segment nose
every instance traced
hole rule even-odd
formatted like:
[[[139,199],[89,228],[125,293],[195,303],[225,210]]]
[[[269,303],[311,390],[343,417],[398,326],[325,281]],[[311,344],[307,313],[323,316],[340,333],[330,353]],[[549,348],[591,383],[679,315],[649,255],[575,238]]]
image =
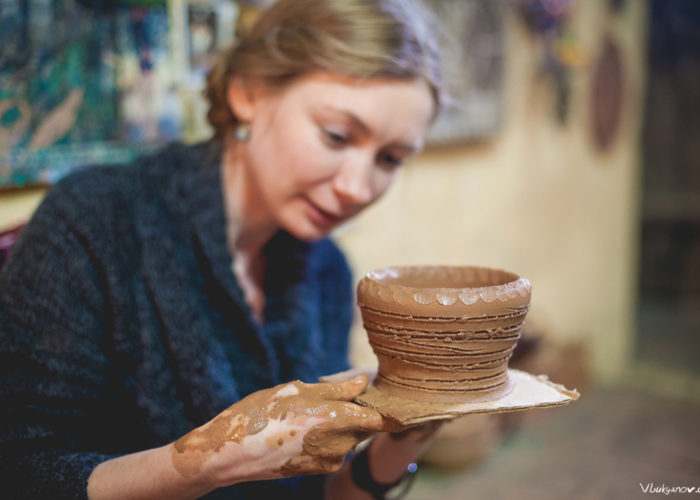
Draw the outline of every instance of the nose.
[[[370,203],[374,198],[373,180],[374,158],[367,155],[358,155],[348,159],[340,168],[333,179],[333,188],[335,193],[344,204],[357,205],[365,205]]]

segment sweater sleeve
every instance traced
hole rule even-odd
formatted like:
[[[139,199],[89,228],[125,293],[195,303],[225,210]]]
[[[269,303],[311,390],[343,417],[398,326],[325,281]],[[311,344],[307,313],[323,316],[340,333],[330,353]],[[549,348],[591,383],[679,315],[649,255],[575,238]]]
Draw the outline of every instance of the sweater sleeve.
[[[0,481],[7,498],[87,498],[87,479],[94,467],[112,456],[97,452],[100,398],[106,383],[107,363],[101,347],[104,297],[100,284],[99,257],[91,241],[91,236],[79,222],[90,215],[81,212],[76,195],[64,184],[59,184],[48,195],[24,231],[10,258],[0,274]]]

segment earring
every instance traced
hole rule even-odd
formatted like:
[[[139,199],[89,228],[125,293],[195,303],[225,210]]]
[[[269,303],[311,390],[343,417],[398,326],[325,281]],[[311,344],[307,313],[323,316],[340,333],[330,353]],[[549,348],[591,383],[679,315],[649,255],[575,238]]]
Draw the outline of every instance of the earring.
[[[251,135],[251,128],[249,123],[245,122],[241,122],[236,125],[234,130],[234,134],[237,140],[242,141],[240,142],[245,142],[249,140]]]

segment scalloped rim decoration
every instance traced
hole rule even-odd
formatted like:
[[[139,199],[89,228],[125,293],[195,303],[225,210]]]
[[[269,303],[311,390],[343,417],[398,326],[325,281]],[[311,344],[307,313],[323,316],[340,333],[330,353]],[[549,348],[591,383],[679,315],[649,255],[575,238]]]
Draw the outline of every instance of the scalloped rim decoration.
[[[438,304],[445,306],[451,306],[459,302],[467,307],[480,301],[491,303],[497,300],[503,302],[519,298],[528,299],[531,293],[531,283],[526,279],[501,269],[496,269],[476,267],[422,266],[406,266],[404,267],[389,267],[369,272],[359,283],[358,288],[359,293],[379,298],[382,302],[389,303],[393,302],[403,305],[408,305],[412,303],[423,305]],[[387,279],[397,279],[404,275],[413,275],[426,272],[442,275],[446,281],[450,281],[450,275],[461,274],[461,279],[465,281],[487,281],[495,275],[512,275],[518,279],[503,284],[472,287],[451,288],[447,287],[419,287],[402,285],[385,281]]]

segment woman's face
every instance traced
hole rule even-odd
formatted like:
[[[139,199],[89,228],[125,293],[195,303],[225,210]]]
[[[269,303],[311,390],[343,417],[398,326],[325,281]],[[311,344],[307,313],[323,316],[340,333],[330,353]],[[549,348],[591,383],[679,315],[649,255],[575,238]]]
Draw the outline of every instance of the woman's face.
[[[245,170],[248,194],[248,211],[256,214],[254,219],[285,230],[303,240],[316,240],[325,236],[334,228],[377,200],[387,190],[405,158],[421,150],[426,132],[434,112],[434,101],[428,85],[422,80],[373,79],[362,80],[325,73],[312,73],[277,91],[258,89],[248,92],[233,86],[229,93],[229,101],[239,119],[251,123],[250,140],[236,144],[238,161]]]

